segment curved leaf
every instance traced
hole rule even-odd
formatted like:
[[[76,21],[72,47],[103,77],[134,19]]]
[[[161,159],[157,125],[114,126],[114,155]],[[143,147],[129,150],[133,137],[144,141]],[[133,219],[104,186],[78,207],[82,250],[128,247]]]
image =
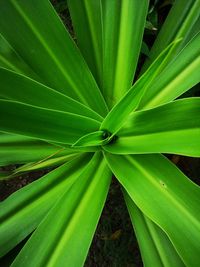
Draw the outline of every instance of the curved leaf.
[[[101,125],[101,129],[105,129],[112,133],[113,136],[121,127],[122,127],[130,113],[134,111],[138,106],[146,90],[150,88],[156,77],[162,70],[166,60],[166,57],[168,53],[172,46],[174,46],[181,40],[176,40],[176,41],[169,45],[158,57],[141,77],[141,78],[137,80],[135,84],[131,87],[125,95],[112,109],[107,115],[103,121]]]
[[[200,45],[199,47],[200,39],[200,31],[181,51],[167,67],[163,71],[157,78],[149,90],[146,91],[139,105],[139,109],[147,109],[173,100],[188,90],[193,86],[199,82],[200,82],[200,74],[199,76],[200,68]]]
[[[73,99],[42,84],[30,79],[29,78],[7,70],[0,67],[0,79],[1,81],[0,96],[7,99],[14,100],[28,104],[46,108],[51,109],[63,111],[77,114],[92,118],[101,121],[102,117],[92,110],[77,101],[73,100]]]
[[[97,153],[92,159],[86,168],[80,175],[69,191],[64,194],[52,209],[33,234],[12,264],[13,267],[19,266],[21,267],[29,265],[30,267],[49,266],[69,266],[73,267],[83,266],[90,244],[106,198],[109,187],[111,177],[111,173],[105,160],[100,157],[101,154]],[[30,255],[32,259],[30,262]]]
[[[131,219],[136,235],[139,244],[142,257],[143,261],[145,267],[150,267],[154,266],[159,267],[170,267],[174,266],[179,267],[183,267],[185,266],[176,251],[166,234],[154,223],[150,219],[144,215],[141,211],[135,204],[124,190],[124,195],[129,212]]]
[[[140,50],[148,6],[148,0],[141,1],[133,0],[121,1],[110,0],[112,1],[103,0],[102,3],[103,36],[103,91],[108,104],[112,107],[126,92],[131,86],[136,68]]]
[[[34,79],[39,81],[41,80],[19,56],[16,52],[10,45],[2,35],[0,33],[0,66],[14,71],[19,73],[24,74]]]
[[[104,137],[104,131],[95,131],[97,132],[93,132],[83,136],[75,142],[72,146],[73,147],[78,147],[97,146],[101,145],[105,142],[106,138],[102,138]]]
[[[28,235],[34,230],[46,215],[49,210],[56,202],[59,197],[70,188],[83,169],[86,163],[90,160],[90,156],[83,155],[83,156],[71,161],[52,171],[36,181],[22,188],[14,193],[0,204],[0,254],[1,256],[5,254]]]
[[[56,156],[60,156],[74,153],[75,151],[73,149],[69,148],[62,149],[61,147],[49,144],[45,142],[30,138],[24,136],[7,134],[5,133],[0,133],[0,166],[3,166],[11,164],[18,164],[30,162],[39,161],[43,159],[51,156],[51,158],[55,157]]]
[[[11,133],[24,135],[36,138],[59,143],[68,144],[72,144],[78,139],[82,136],[93,131],[97,131],[101,124],[97,121],[83,116],[70,113],[64,112],[41,108],[33,106],[12,101],[0,100],[0,131]]]
[[[200,0],[175,0],[172,7],[152,47],[149,56],[142,69],[143,72],[155,59],[161,52],[166,47],[172,42],[178,38],[182,37],[182,41],[175,47],[172,47],[168,57],[168,62],[170,62],[173,58],[181,49],[188,41],[188,36],[192,34],[194,24],[196,23],[200,15]],[[199,24],[198,25],[198,29],[200,29]]]
[[[200,156],[200,98],[190,98],[175,101],[150,110],[141,111],[132,113],[124,126],[117,134],[118,138],[114,143],[105,145],[104,149],[109,152],[119,154],[133,154],[156,153],[170,153],[191,156],[195,157]]]
[[[100,114],[105,116],[107,109],[104,100],[89,70],[80,53],[49,1],[38,1],[30,0],[12,1],[2,0],[0,4],[0,31],[2,34],[20,56],[33,70],[37,74],[51,87],[89,106]],[[15,24],[15,33],[11,30]]]
[[[166,232],[172,243],[175,247],[186,266],[195,267],[199,264],[200,242],[200,187],[193,183],[168,160],[164,156],[158,155],[148,155],[120,156],[108,154],[106,152],[106,159],[111,169],[119,181],[123,186],[131,198],[143,213],[147,216],[162,229]]]
[[[103,58],[103,43],[102,32],[103,28],[102,23],[102,0],[89,1],[85,0],[81,1],[77,0],[69,0],[67,1],[72,21],[77,39],[78,45],[94,76],[101,89],[102,85],[103,77],[102,79],[103,66],[102,62]]]
[[[68,2],[77,35],[79,45],[82,52],[90,66],[91,66],[97,80],[98,80],[108,104],[111,107],[122,97],[131,86],[139,55],[145,23],[145,19],[148,7],[148,1],[127,0],[127,1],[104,0],[100,1],[81,1],[81,7],[80,5],[80,1],[74,0],[68,0]]]

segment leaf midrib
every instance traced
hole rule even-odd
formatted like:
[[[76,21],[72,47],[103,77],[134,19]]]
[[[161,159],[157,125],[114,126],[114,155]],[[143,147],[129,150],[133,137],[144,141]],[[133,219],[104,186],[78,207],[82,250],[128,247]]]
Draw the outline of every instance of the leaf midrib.
[[[183,213],[188,219],[188,221],[192,222],[198,230],[200,233],[200,225],[198,220],[184,207],[186,205],[181,205],[179,201],[176,198],[176,196],[172,191],[171,194],[166,190],[162,190],[162,195],[165,195],[166,199],[170,199],[168,200],[173,203],[173,205],[178,209],[176,210],[182,211],[182,215]],[[160,185],[154,178],[154,176],[153,176],[142,167],[141,166],[138,162],[131,157],[129,156],[125,156],[125,157],[129,163],[133,164],[138,170],[142,172],[149,182],[160,191]],[[162,220],[161,221],[162,223]]]
[[[21,16],[30,28],[40,42],[40,43],[45,49],[59,69],[66,79],[73,89],[76,94],[82,102],[83,104],[88,105],[88,103],[81,93],[80,94],[76,87],[75,83],[72,80],[67,73],[62,65],[56,57],[52,50],[49,47],[46,43],[45,40],[40,34],[29,19],[24,12],[20,6],[16,1],[12,0],[11,1],[11,2],[15,8],[20,14]]]

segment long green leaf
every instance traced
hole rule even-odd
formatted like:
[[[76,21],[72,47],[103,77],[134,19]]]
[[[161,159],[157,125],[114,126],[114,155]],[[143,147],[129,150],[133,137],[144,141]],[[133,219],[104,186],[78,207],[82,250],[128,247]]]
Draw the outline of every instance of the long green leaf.
[[[110,107],[122,97],[131,86],[136,67],[142,40],[148,4],[147,0],[138,2],[137,0],[117,1],[113,0],[91,1],[86,1],[68,0],[70,10],[77,35],[79,45],[81,50],[93,72],[99,84],[102,89],[107,102]]]
[[[23,174],[28,172],[35,171],[42,169],[46,169],[49,168],[49,169],[57,167],[77,157],[81,153],[76,153],[63,156],[59,156],[59,152],[60,154],[62,152],[62,148],[60,152],[59,150],[55,155],[50,155],[47,157],[42,159],[42,160],[35,162],[30,162],[13,170],[9,171],[0,171],[0,180],[7,180],[15,178],[15,177]],[[57,154],[57,158],[56,156]]]
[[[176,0],[173,5],[153,45],[150,52],[149,56],[142,69],[143,72],[155,59],[162,51],[166,47],[172,42],[177,39],[181,37],[182,41],[175,47],[172,47],[168,57],[168,62],[170,62],[173,58],[190,39],[193,34],[193,27],[196,22],[200,16],[200,0]],[[200,31],[199,23],[198,28]],[[188,36],[190,37],[188,41]]]
[[[41,81],[41,80],[19,56],[10,45],[2,35],[0,33],[0,66],[14,71],[19,73],[24,74],[36,80]]]
[[[72,144],[82,136],[93,131],[97,131],[100,125],[98,121],[80,115],[64,112],[41,108],[17,102],[4,100],[0,100],[0,131],[11,133],[24,135],[49,141],[62,143],[65,144]]]
[[[103,71],[103,40],[102,9],[102,5],[101,0],[90,1],[86,0],[81,1],[77,0],[69,0],[67,1],[72,21],[76,35],[78,45],[94,76],[101,89],[102,85],[103,77],[102,78]]]
[[[134,228],[139,245],[143,261],[144,267],[150,267],[154,266],[159,267],[170,267],[174,266],[179,267],[183,267],[185,266],[176,251],[166,234],[154,223],[140,211],[140,210],[135,204],[126,192],[124,190],[124,195],[133,226]]]
[[[101,158],[101,154],[96,154],[77,180],[68,192],[66,192],[49,213],[44,221],[39,226],[30,239],[21,251],[12,265],[14,267],[18,266],[23,267],[28,266],[32,267],[47,266],[52,267],[69,266],[74,267],[83,266],[92,238],[106,198],[110,182],[111,173],[105,160]]]
[[[128,91],[125,95],[112,109],[107,115],[101,125],[101,129],[105,129],[112,133],[113,136],[121,127],[122,127],[130,113],[134,111],[138,106],[143,95],[144,95],[145,91],[149,89],[154,81],[158,74],[162,71],[165,64],[166,57],[168,53],[172,46],[176,45],[180,40],[175,41],[171,44],[163,51],[142,76]]]
[[[85,165],[90,159],[90,155],[83,155],[83,156],[71,161],[52,171],[36,181],[24,187],[13,194],[4,201],[0,203],[0,256],[5,254],[28,235],[34,230],[46,215],[49,210],[56,202],[59,197],[70,188],[82,171]]]
[[[0,96],[7,99],[14,100],[36,106],[73,113],[89,117],[98,120],[102,121],[102,117],[92,110],[77,101],[76,101],[69,97],[35,81],[24,76],[2,68],[0,68],[0,79],[1,81]]]
[[[200,241],[200,187],[193,183],[168,160],[164,156],[158,155],[117,156],[105,153],[106,159],[112,171],[123,186],[131,198],[146,216],[147,216],[161,228],[165,231],[186,266],[195,267],[199,265]]]
[[[105,115],[107,111],[105,103],[94,79],[80,53],[49,1],[17,0],[2,0],[0,4],[0,31],[15,50],[22,58],[33,70],[36,73],[51,87],[77,100],[89,106],[100,114]],[[14,24],[15,26],[15,32],[12,31]]]
[[[148,6],[148,0],[141,1],[133,0],[121,1],[109,0],[111,1],[103,0],[102,3],[103,36],[103,82],[104,80],[103,91],[106,99],[109,106],[113,106],[126,92],[131,87],[138,60],[143,34]]]
[[[103,138],[104,136],[104,132],[102,131],[95,131],[97,132],[90,133],[81,137],[81,138],[76,141],[73,145],[73,147],[81,147],[94,146],[98,146],[104,144],[104,143],[108,137],[107,138]]]
[[[61,156],[71,154],[76,152],[73,149],[65,147],[65,149],[62,149],[61,147],[49,144],[45,142],[30,138],[24,136],[7,134],[5,133],[0,133],[0,166],[3,166],[11,164],[19,164],[31,162],[36,162],[40,161],[45,158],[49,157],[53,158],[56,156]]]
[[[189,98],[187,99],[183,99],[172,102],[153,109],[142,111],[132,113],[122,129],[117,133],[118,139],[113,143],[105,145],[104,148],[108,152],[120,154],[133,154],[156,153],[169,153],[178,154],[197,157],[200,156],[200,98]]]
[[[28,163],[16,169],[13,173],[15,175],[20,174],[26,172],[33,171],[46,168],[51,168],[57,166],[61,166],[59,165],[63,164],[68,161],[80,155],[80,153],[73,153],[68,155],[62,156],[59,155],[59,152],[56,158],[54,155],[54,158],[50,156],[41,160],[41,161],[30,163]]]
[[[188,90],[193,86],[199,82],[200,82],[200,74],[199,76],[200,68],[200,45],[199,47],[200,39],[200,31],[181,51],[167,67],[163,71],[157,78],[154,83],[149,90],[147,90],[140,103],[139,109],[146,109],[161,104],[166,103],[176,98]]]

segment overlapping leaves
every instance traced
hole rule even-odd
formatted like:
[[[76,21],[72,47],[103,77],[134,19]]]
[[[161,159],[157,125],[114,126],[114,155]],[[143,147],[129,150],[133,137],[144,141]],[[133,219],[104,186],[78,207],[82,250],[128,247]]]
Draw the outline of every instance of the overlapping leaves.
[[[198,266],[199,256],[200,229],[199,206],[200,192],[199,187],[186,178],[178,169],[163,156],[154,153],[172,153],[190,156],[200,156],[200,98],[174,100],[200,81],[200,57],[198,25],[200,0],[185,1],[181,8],[182,15],[177,20],[181,0],[175,2],[143,69],[144,74],[132,85],[140,50],[148,6],[148,1],[127,0],[67,1],[78,43],[78,48],[48,1],[3,0],[0,4],[0,78],[1,82],[0,97],[0,166],[16,163],[25,164],[7,177],[12,177],[17,174],[50,166],[56,168],[37,181],[15,193],[1,204],[0,251],[3,255],[37,228],[14,262],[11,266],[83,266],[86,256],[108,192],[112,171],[123,188],[125,198],[141,249],[143,259],[145,266],[167,267],[172,265],[194,267]],[[174,26],[173,31],[168,31],[172,21]],[[10,31],[15,24],[17,32]]]

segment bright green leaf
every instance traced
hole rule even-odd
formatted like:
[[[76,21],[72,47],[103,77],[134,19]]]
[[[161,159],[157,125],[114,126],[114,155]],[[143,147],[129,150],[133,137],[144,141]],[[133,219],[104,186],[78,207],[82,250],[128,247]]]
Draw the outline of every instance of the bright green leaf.
[[[168,62],[170,62],[173,58],[183,47],[188,41],[188,36],[193,35],[193,26],[197,21],[199,16],[200,4],[200,0],[175,0],[169,13],[151,49],[149,56],[142,69],[143,73],[147,68],[155,59],[170,43],[179,38],[182,38],[182,40],[176,47],[172,47],[168,57]],[[200,29],[198,23],[198,29]]]
[[[73,149],[65,147],[64,150],[62,147],[49,144],[45,142],[27,137],[18,135],[7,134],[5,133],[0,133],[0,166],[5,166],[11,164],[19,164],[37,161],[37,162],[50,157],[53,158],[56,156],[59,156],[71,154],[75,152]]]
[[[39,81],[41,80],[20,57],[14,50],[2,35],[0,33],[0,66],[14,71],[19,73],[24,74],[34,79]]]
[[[111,1],[103,0],[102,3],[103,36],[103,91],[108,104],[112,107],[126,92],[131,87],[133,80],[139,55],[146,18],[148,6],[148,0],[141,1],[135,0],[120,1],[110,0]]]
[[[75,44],[48,0],[46,1],[23,0],[19,1],[13,0],[1,0],[0,17],[0,31],[2,34],[15,50],[21,57],[33,70],[41,79],[45,81],[47,85],[89,106],[102,115],[105,115],[107,111],[105,103],[92,75],[88,68]],[[15,32],[11,31],[11,30],[15,24]]]
[[[154,223],[140,211],[140,210],[135,204],[126,192],[124,190],[124,195],[133,226],[135,231],[136,236],[139,244],[144,266],[146,267],[150,267],[154,266],[159,267],[170,267],[174,266],[179,267],[183,267],[185,266],[176,251],[166,234]]]
[[[195,157],[200,156],[200,98],[190,98],[188,99],[183,99],[172,102],[150,110],[140,111],[132,113],[122,129],[117,134],[117,140],[113,143],[105,145],[104,149],[109,152],[119,154],[134,154],[157,153],[170,153],[191,156]]]
[[[195,267],[199,265],[199,255],[200,249],[199,245],[200,241],[200,187],[193,183],[168,160],[164,156],[158,155],[146,155],[122,156],[107,154],[106,152],[106,158],[109,165],[114,174],[132,199],[142,212],[163,229],[166,233],[182,259],[186,266]]]
[[[125,95],[112,109],[108,114],[104,120],[101,125],[102,130],[106,129],[114,135],[123,125],[131,112],[133,112],[138,106],[143,95],[144,95],[145,91],[149,89],[154,81],[157,75],[161,72],[163,68],[163,64],[165,64],[166,56],[171,47],[177,44],[180,40],[177,40],[177,41],[169,45],[158,57],[152,64],[149,68],[142,76],[129,90]]]
[[[52,171],[36,181],[26,186],[14,193],[3,202],[0,205],[0,254],[1,256],[5,254],[28,235],[34,230],[46,215],[49,210],[61,195],[69,189],[79,175],[90,158],[90,156],[83,155],[83,156],[71,161]]]
[[[200,47],[199,42],[200,44],[200,32],[199,32],[175,58],[171,62],[163,71],[157,78],[149,90],[147,90],[140,103],[139,109],[145,109],[153,107],[173,100],[188,90],[199,82],[200,82]]]
[[[68,112],[90,117],[97,120],[102,120],[102,117],[92,110],[80,103],[65,95],[35,81],[24,76],[7,70],[0,67],[0,77],[1,83],[0,96],[7,99],[14,100],[28,104],[46,108]]]
[[[76,35],[78,45],[84,57],[88,64],[93,75],[98,83],[101,89],[102,87],[102,77],[103,67],[102,63],[103,57],[103,42],[102,33],[103,29],[102,22],[102,5],[101,0],[90,1],[86,0],[81,1],[79,0],[69,0],[67,1],[72,21]]]
[[[64,112],[41,108],[12,101],[0,100],[0,114],[4,114],[0,119],[0,131],[11,133],[24,135],[53,142],[57,142],[65,144],[72,144],[82,136],[88,133],[98,130],[100,123],[97,121],[80,115]]]
[[[69,191],[66,192],[52,209],[44,220],[33,234],[12,265],[14,267],[18,266],[23,267],[27,266],[31,267],[48,266],[50,267],[67,266],[75,267],[83,265],[96,227],[106,198],[110,183],[111,173],[105,161],[99,154],[96,154]],[[30,262],[30,256],[32,257]]]

